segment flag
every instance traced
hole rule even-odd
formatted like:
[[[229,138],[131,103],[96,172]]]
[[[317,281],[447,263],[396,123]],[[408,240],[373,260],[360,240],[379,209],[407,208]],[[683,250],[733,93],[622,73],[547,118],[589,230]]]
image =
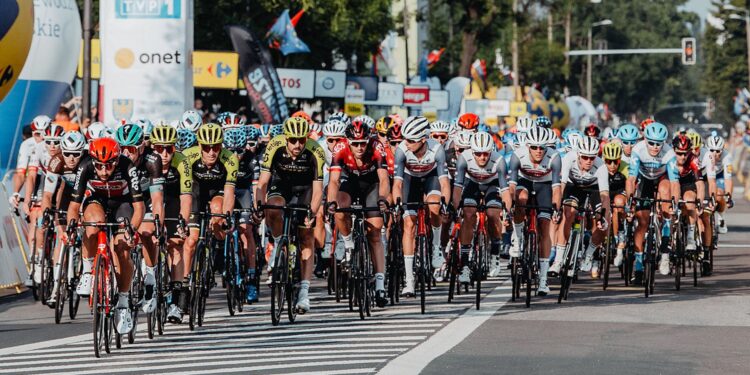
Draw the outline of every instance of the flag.
[[[420,78],[420,81],[425,81],[427,80],[428,72],[428,54],[425,54],[420,60],[418,67],[418,74]]]
[[[446,48],[441,48],[438,50],[433,50],[428,54],[426,58],[427,60],[427,68],[430,69],[440,60],[441,56],[445,49]]]
[[[289,116],[288,109],[285,97],[276,71],[272,64],[270,52],[254,34],[242,26],[227,26],[226,28],[234,48],[239,56],[239,69],[242,75],[242,79],[247,89],[253,109],[258,115],[262,123],[280,123]]]
[[[477,59],[472,63],[471,68],[471,75],[474,80],[478,82],[479,85],[482,92],[486,92],[486,79],[487,75],[486,64],[484,60]]]
[[[301,16],[301,12],[295,15],[295,22],[293,23],[289,16],[289,11],[287,8],[276,21],[267,34],[267,38],[269,39],[269,47],[274,48],[278,48],[285,56],[294,53],[308,53],[310,52],[309,48],[296,34],[295,26]]]

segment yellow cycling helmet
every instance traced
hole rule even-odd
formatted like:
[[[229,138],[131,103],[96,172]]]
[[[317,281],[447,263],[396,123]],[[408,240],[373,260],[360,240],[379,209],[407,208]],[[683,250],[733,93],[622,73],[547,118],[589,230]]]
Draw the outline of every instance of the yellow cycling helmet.
[[[223,141],[223,132],[221,126],[216,124],[210,123],[204,125],[200,127],[196,134],[198,143],[201,145],[212,145],[221,144]]]
[[[618,142],[608,142],[603,146],[602,151],[602,155],[605,160],[620,160],[622,155],[622,145]]]
[[[387,116],[382,117],[376,122],[375,127],[377,132],[384,136],[387,134],[388,129],[392,126],[393,126],[394,122],[393,118],[389,115]]]
[[[283,125],[283,131],[284,135],[290,138],[300,138],[307,137],[309,133],[310,129],[309,124],[307,120],[301,117],[291,117],[286,120]]]
[[[166,145],[172,145],[176,144],[177,140],[177,131],[174,127],[167,125],[157,125],[152,131],[150,136],[150,140],[151,144]]]
[[[686,136],[690,139],[692,146],[693,149],[697,149],[701,148],[702,144],[702,139],[699,133],[691,129],[691,130],[687,131]]]

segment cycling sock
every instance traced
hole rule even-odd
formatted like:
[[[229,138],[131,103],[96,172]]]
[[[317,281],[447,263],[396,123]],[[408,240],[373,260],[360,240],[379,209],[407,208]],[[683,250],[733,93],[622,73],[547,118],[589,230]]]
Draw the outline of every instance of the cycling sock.
[[[414,260],[414,256],[404,255],[404,265],[406,273],[405,276],[406,280],[410,280],[413,281],[414,279],[413,268]]]
[[[510,245],[511,241],[511,233],[509,232],[504,232],[502,236],[502,243],[506,245]]]
[[[662,236],[665,237],[669,237],[671,234],[671,220],[669,219],[665,219],[667,220],[664,220],[662,231]]]
[[[61,269],[61,265],[59,264],[55,264],[54,268],[53,279],[55,283],[58,283]]]
[[[542,281],[546,282],[547,278],[547,273],[550,267],[549,260],[548,258],[540,258],[539,261],[540,261],[539,274],[540,283],[542,283]]]
[[[441,246],[441,238],[442,226],[433,227],[435,226],[432,227],[432,232],[433,236],[432,239],[433,244],[433,248],[440,248]]]
[[[694,224],[692,225],[688,225],[687,235],[688,239],[694,238],[695,236],[695,226]]]
[[[146,275],[150,275],[155,276],[155,267],[144,266],[144,276]]]
[[[342,235],[342,237],[344,244],[345,248],[353,249],[354,248],[353,235],[352,233],[349,233],[349,235]]]
[[[493,239],[491,242],[491,247],[490,251],[491,255],[499,255],[500,251],[500,246],[501,248],[502,241],[498,239]]]
[[[275,237],[274,235],[273,240],[274,247],[279,245],[281,241],[281,236]]]
[[[634,266],[635,271],[639,271],[642,272],[643,270],[643,263],[642,261],[643,257],[643,253],[635,253],[635,268]]]
[[[469,261],[469,254],[473,246],[469,245],[462,245],[461,248],[461,260],[464,265],[467,265]]]
[[[83,258],[82,261],[83,259],[82,265],[83,263],[83,268],[82,272],[85,273],[92,273],[93,263],[94,258]]]
[[[125,308],[129,307],[129,293],[127,292],[119,292],[118,295],[118,300],[116,308]]]
[[[624,231],[619,231],[618,234],[618,242],[622,243],[626,242],[626,235]]]
[[[562,264],[565,251],[566,245],[557,245],[557,248],[555,254],[555,260],[553,261],[558,262]]]
[[[520,223],[513,223],[514,233],[519,246],[520,246],[523,240],[523,235],[524,223],[522,222]]]
[[[308,280],[302,280],[300,283],[300,289],[303,290],[309,290],[310,285],[310,281]]]
[[[589,243],[584,256],[593,256],[593,255],[596,250],[598,246],[593,244],[593,242],[591,242]]]
[[[384,273],[376,273],[375,276],[375,289],[378,290],[383,290],[385,289],[384,284]]]

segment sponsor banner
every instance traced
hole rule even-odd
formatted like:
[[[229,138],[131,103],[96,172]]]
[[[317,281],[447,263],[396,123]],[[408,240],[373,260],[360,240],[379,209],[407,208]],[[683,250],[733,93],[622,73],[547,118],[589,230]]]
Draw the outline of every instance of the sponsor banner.
[[[343,71],[338,71],[316,70],[315,73],[315,87],[314,91],[316,97],[339,98],[345,98],[347,74]]]
[[[510,102],[509,113],[510,116],[515,117],[520,117],[526,115],[528,111],[528,106],[526,102],[522,102],[518,101],[520,102]]]
[[[34,8],[32,0],[22,0],[20,1],[7,1],[2,4],[2,12],[0,12],[0,51],[4,51],[5,53],[0,54],[0,103],[18,79],[29,53],[35,31],[34,22]]]
[[[100,2],[100,29],[102,70],[101,82],[104,88],[101,109],[105,123],[114,123],[122,119],[146,118],[154,120],[179,118],[185,109],[193,106],[193,72],[191,55],[193,51],[193,21],[187,10],[192,9],[194,0],[116,0]]]
[[[378,82],[378,99],[374,101],[369,101],[365,100],[364,104],[371,106],[403,106],[404,96],[404,85],[399,83],[383,82]]]
[[[364,114],[364,101],[366,94],[364,90],[360,89],[347,88],[346,93],[344,110],[346,114],[353,117],[358,116]]]
[[[429,100],[422,103],[424,108],[425,102],[428,107],[432,107],[436,110],[441,111],[448,110],[449,106],[449,92],[445,90],[430,90],[429,95]]]
[[[365,100],[373,101],[378,99],[378,81],[377,77],[371,76],[347,76],[347,88],[359,89],[364,90],[365,94]]]
[[[430,100],[430,88],[427,86],[405,86],[403,90],[403,105],[410,107],[417,107],[421,108],[422,103]]]
[[[487,125],[492,126],[498,125],[500,117],[505,117],[509,115],[510,111],[510,101],[506,100],[488,100],[483,120]]]
[[[311,99],[315,97],[315,70],[291,69],[276,68],[276,70],[285,96],[291,98]]]
[[[237,89],[236,85],[238,78],[238,54],[233,52],[193,51],[193,79],[195,87],[208,88],[231,89]]]
[[[470,112],[478,115],[481,121],[485,121],[485,112],[487,108],[488,104],[488,100],[484,99],[472,99],[470,100],[465,100],[464,104],[464,108],[463,112],[466,113]]]
[[[101,48],[100,39],[91,39],[91,79],[97,79],[101,78]],[[79,56],[76,76],[79,78],[83,78],[83,40],[81,40],[80,52]]]

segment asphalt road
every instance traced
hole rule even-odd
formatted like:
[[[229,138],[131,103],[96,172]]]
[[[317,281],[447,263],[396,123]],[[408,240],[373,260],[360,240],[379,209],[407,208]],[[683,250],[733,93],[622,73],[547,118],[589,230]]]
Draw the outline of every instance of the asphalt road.
[[[714,276],[700,279],[698,288],[687,283],[676,293],[671,277],[657,277],[655,294],[646,300],[641,289],[627,288],[616,278],[605,293],[598,282],[585,277],[573,287],[569,300],[558,306],[554,297],[536,298],[530,309],[509,301],[509,283],[506,275],[487,283],[481,310],[472,309],[473,295],[459,297],[458,303],[446,304],[446,286],[440,285],[429,295],[427,315],[420,314],[416,299],[378,311],[364,321],[326,294],[322,283],[313,283],[313,310],[295,323],[271,327],[267,291],[262,301],[231,318],[227,312],[221,288],[213,290],[205,325],[192,332],[185,326],[168,326],[165,335],[150,341],[142,331],[134,344],[115,350],[104,359],[95,359],[91,344],[91,319],[83,307],[77,321],[54,325],[52,310],[33,302],[29,295],[0,298],[0,373],[265,373],[346,374],[350,373],[425,374],[465,373],[474,374],[561,373],[658,373],[667,374],[746,373],[750,349],[746,343],[750,333],[750,260],[743,256],[750,248],[750,205],[741,201],[727,216],[730,232],[722,236]]]

